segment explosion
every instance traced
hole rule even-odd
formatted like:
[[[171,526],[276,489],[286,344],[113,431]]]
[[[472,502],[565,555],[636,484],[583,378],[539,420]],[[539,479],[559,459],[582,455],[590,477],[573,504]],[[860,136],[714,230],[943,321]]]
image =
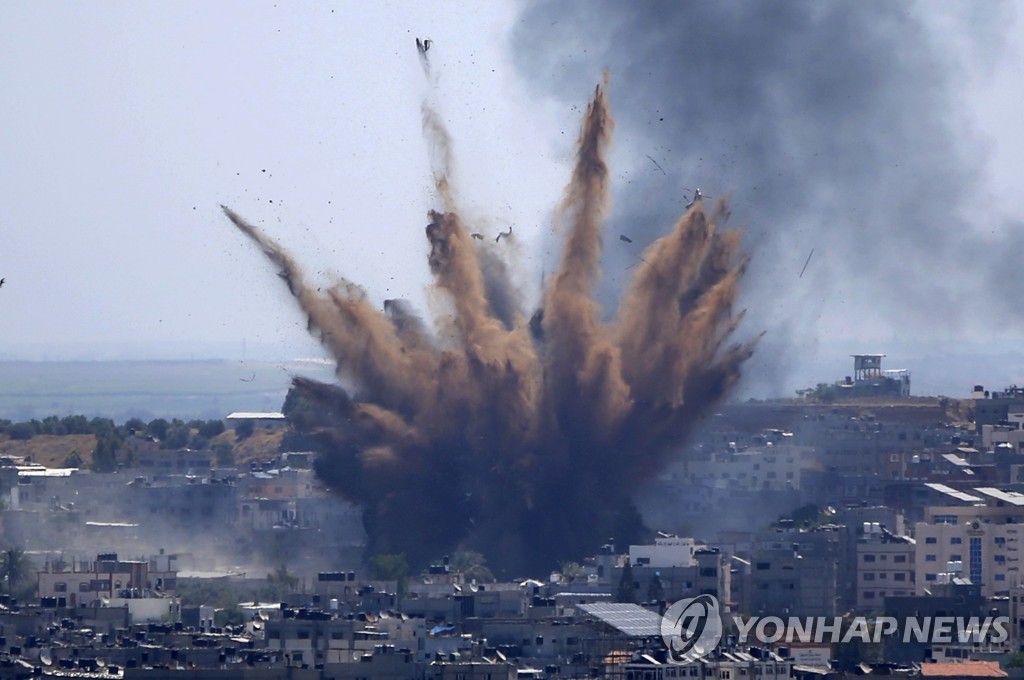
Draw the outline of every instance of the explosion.
[[[336,361],[338,379],[354,389],[295,377],[292,389],[305,406],[291,411],[292,426],[312,434],[321,446],[316,472],[334,489],[363,508],[370,554],[401,552],[417,567],[459,546],[480,551],[504,574],[537,574],[592,553],[606,540],[632,541],[641,527],[629,495],[655,473],[692,427],[736,383],[756,341],[725,345],[743,315],[732,312],[747,259],[739,255],[740,233],[717,230],[729,217],[725,200],[708,209],[697,200],[667,234],[646,249],[613,321],[604,323],[593,290],[600,274],[601,231],[609,210],[609,173],[606,157],[614,125],[604,87],[598,85],[583,119],[573,173],[555,218],[566,239],[557,272],[546,282],[541,308],[529,319],[516,305],[516,296],[494,242],[476,237],[460,217],[449,183],[450,144],[445,130],[429,107],[424,106],[424,130],[441,152],[434,177],[443,210],[428,213],[429,264],[437,289],[451,301],[451,314],[437,320],[435,334],[401,301],[387,301],[383,313],[369,303],[363,290],[344,279],[325,291],[307,283],[299,265],[281,246],[225,206],[230,221],[263,249],[308,319],[308,327]]]

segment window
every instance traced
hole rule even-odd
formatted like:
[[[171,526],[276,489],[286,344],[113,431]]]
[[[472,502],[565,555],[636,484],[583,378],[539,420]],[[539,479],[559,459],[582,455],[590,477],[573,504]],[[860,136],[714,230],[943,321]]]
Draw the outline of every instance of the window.
[[[925,580],[928,581],[936,581],[937,579],[937,575],[933,573],[926,573],[925,576]]]
[[[894,560],[893,558],[894,563],[904,563],[908,560],[906,555],[894,555]]]
[[[960,554],[951,554],[949,560],[952,561],[962,561],[962,555]]]
[[[56,582],[54,585],[54,592],[67,592],[67,584],[64,582]]]
[[[937,538],[933,536],[928,536],[930,537],[926,537],[925,542],[927,544],[936,544],[937,542]]]
[[[905,581],[906,579],[906,574],[903,572],[896,572],[898,573],[894,573],[894,580],[897,581]]]
[[[983,574],[982,569],[982,554],[981,537],[973,536],[969,540],[969,577],[973,583],[981,583]]]
[[[771,568],[769,562],[757,562],[756,565],[756,569],[759,570],[768,570]]]
[[[867,563],[872,563],[876,561],[876,556],[873,554],[865,554],[863,557],[863,561]]]
[[[929,554],[925,556],[926,563],[927,562],[933,562],[937,561],[937,558],[935,554]]]
[[[994,555],[994,560],[996,564],[1005,564],[1006,559],[1004,555]]]
[[[995,545],[1001,547],[1005,546],[1006,542],[1006,541],[1005,537],[995,537],[994,540]]]
[[[994,575],[994,580],[997,581],[1005,581],[1006,579],[1006,575],[1002,573],[998,573]]]
[[[875,573],[871,572],[866,572],[868,573],[864,573],[863,578],[864,581],[874,581],[875,579]]]
[[[950,538],[950,544],[953,545],[958,545],[962,544],[962,538],[958,536],[954,536]]]
[[[864,594],[864,599],[874,599],[875,597],[875,591],[865,591]]]

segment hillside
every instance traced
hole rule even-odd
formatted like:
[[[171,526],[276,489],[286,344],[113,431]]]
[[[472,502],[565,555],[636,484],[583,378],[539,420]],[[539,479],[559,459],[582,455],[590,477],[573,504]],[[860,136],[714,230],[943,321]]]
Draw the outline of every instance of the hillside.
[[[89,435],[37,435],[27,440],[13,440],[5,435],[0,435],[0,456],[30,457],[33,462],[52,468],[66,467],[70,455],[77,453],[81,461],[81,467],[90,467],[92,460],[92,454],[96,445],[96,436]],[[215,448],[218,443],[226,442],[234,446],[236,466],[246,467],[252,462],[269,461],[277,456],[284,433],[284,429],[272,430],[258,430],[248,437],[237,442],[234,430],[229,430],[211,440],[211,448]]]
[[[66,459],[74,453],[78,454],[82,461],[82,466],[87,466],[91,463],[92,455],[96,445],[96,437],[91,434],[81,434],[77,435],[37,435],[27,440],[12,440],[4,435],[0,435],[0,456],[31,457],[32,461],[48,467],[64,467]]]

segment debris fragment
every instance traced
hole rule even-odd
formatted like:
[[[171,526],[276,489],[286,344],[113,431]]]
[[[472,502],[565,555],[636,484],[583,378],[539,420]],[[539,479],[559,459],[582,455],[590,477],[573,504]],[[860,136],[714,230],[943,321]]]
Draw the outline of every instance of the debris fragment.
[[[798,278],[802,278],[804,274],[814,252],[814,248],[812,248],[802,269]]]
[[[647,158],[655,165],[658,170],[662,172],[662,174],[667,176],[667,174],[660,164],[651,156],[647,154]]]
[[[689,208],[702,199],[706,197],[710,198],[712,197],[702,194],[700,188],[696,188],[694,191],[694,195],[692,199],[686,204],[685,208]]]

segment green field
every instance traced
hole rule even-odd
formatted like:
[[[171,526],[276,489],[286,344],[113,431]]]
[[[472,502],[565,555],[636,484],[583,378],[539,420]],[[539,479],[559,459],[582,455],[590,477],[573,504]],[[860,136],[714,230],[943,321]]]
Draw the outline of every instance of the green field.
[[[179,361],[74,361],[68,362],[0,361],[0,418],[18,421],[54,415],[62,416],[76,414],[110,417],[119,422],[131,417],[150,418],[220,418],[234,411],[280,411],[292,376],[297,375],[328,381],[333,379],[332,367],[323,363],[308,361],[278,361],[183,360]]]

